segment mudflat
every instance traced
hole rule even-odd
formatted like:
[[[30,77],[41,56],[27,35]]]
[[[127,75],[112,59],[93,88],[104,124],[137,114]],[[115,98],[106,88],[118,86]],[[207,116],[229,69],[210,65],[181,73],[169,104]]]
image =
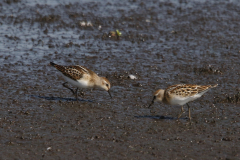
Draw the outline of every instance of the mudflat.
[[[239,33],[240,15],[240,5],[237,0],[225,1],[175,0],[165,1],[121,0],[106,1],[66,0],[56,1],[7,0],[0,2],[0,109],[0,159],[172,159],[240,159],[240,103],[240,77],[240,37]],[[60,73],[54,68],[49,65],[50,61],[63,65],[82,65],[109,79],[113,98],[111,99],[106,91],[83,89],[79,94],[81,101],[77,103],[71,92],[62,86],[63,80]],[[151,108],[147,106],[151,103],[153,91],[179,83],[196,84],[202,85],[217,84],[219,85],[196,101],[189,103],[192,109],[192,124],[188,122],[187,106],[180,120],[176,120],[181,107],[155,103]],[[128,78],[129,74],[138,77],[133,79]]]

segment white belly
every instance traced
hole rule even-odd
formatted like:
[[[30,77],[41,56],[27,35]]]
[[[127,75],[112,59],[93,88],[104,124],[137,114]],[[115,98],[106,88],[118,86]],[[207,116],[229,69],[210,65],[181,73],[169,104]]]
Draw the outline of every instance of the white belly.
[[[64,76],[63,76],[65,80],[71,84],[72,85],[79,88],[88,88],[93,86],[89,86],[89,82],[88,84],[89,81],[85,79],[81,79],[76,81],[71,79],[71,78]]]
[[[170,104],[173,105],[181,105],[181,106],[196,99],[201,97],[203,95],[198,94],[190,97],[182,97],[178,96],[174,97],[170,100]]]

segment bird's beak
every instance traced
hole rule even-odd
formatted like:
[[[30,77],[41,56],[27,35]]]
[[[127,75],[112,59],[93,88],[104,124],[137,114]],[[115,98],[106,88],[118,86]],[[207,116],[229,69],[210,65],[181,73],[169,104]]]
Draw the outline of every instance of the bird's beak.
[[[106,91],[108,92],[111,98],[112,98],[110,91],[111,90]]]
[[[156,99],[156,96],[154,96],[152,101],[148,108],[150,108],[150,106],[154,104],[154,100]]]

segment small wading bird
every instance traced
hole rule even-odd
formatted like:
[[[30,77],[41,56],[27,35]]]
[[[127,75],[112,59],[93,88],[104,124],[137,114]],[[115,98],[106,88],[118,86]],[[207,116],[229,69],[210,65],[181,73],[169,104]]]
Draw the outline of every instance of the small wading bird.
[[[64,78],[67,82],[63,83],[62,85],[70,90],[75,96],[77,101],[78,101],[78,96],[77,92],[79,88],[100,88],[106,90],[109,94],[112,99],[112,97],[110,93],[110,87],[111,87],[110,83],[107,78],[103,77],[99,77],[96,73],[85,67],[79,65],[71,66],[66,66],[58,65],[52,62],[49,63],[61,72]],[[74,86],[77,87],[75,91],[75,92],[69,87],[66,85],[68,82]]]
[[[178,120],[184,111],[182,106],[187,103],[189,115],[189,119],[191,122],[190,107],[188,104],[188,102],[190,102],[196,99],[201,97],[201,96],[212,88],[216,87],[219,84],[213,85],[204,85],[206,86],[187,84],[176,84],[178,85],[173,85],[164,90],[162,89],[157,90],[154,94],[153,100],[149,106],[149,107],[157,101],[163,102],[163,103],[171,105],[180,105],[181,107],[181,111],[179,115],[178,116]]]

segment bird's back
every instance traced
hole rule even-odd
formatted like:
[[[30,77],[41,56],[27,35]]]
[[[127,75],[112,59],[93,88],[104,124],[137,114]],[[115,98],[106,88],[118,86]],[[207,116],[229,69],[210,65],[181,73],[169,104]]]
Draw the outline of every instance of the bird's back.
[[[84,75],[87,75],[94,74],[94,72],[90,70],[85,67],[77,65],[73,66],[66,66],[58,65],[52,62],[50,62],[50,65],[54,66],[57,69],[64,75],[67,77],[72,79],[76,81],[77,80],[81,79]]]
[[[217,86],[218,85],[206,85],[200,86],[202,85],[184,84],[176,84],[178,85],[173,85],[168,87],[165,91],[165,96],[169,104],[176,105],[183,105],[198,98],[199,98],[210,89]]]

